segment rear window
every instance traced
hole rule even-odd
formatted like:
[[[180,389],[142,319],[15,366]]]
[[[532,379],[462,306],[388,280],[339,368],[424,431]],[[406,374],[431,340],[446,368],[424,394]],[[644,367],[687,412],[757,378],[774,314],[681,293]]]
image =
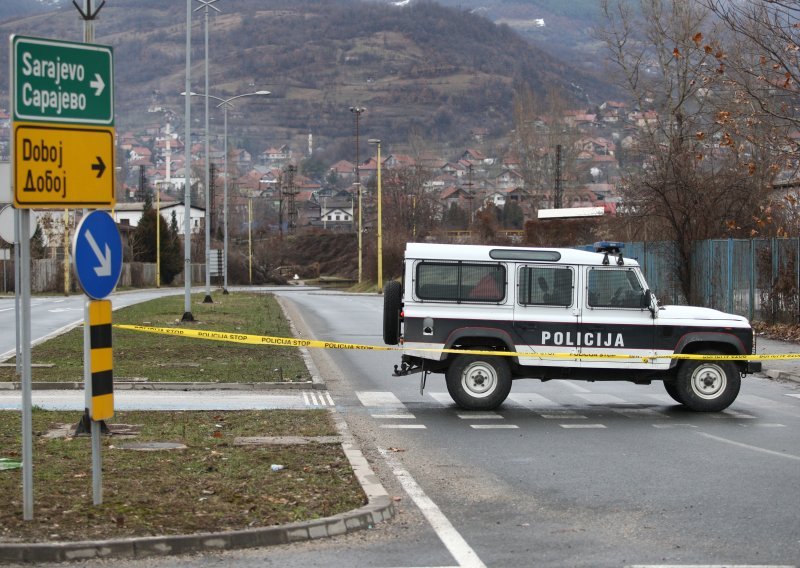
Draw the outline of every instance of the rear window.
[[[506,267],[498,263],[474,263],[435,261],[423,261],[416,266],[415,294],[421,300],[452,302],[497,303],[504,302],[506,295]]]
[[[567,267],[533,266],[524,266],[519,272],[520,276],[518,300],[521,305],[561,306],[566,307],[572,305],[573,295],[573,274],[571,269]]]

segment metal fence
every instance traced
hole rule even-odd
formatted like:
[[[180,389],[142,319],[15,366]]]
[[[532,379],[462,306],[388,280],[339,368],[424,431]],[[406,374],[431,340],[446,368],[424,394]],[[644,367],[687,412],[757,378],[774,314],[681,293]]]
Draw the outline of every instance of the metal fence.
[[[785,323],[800,323],[800,238],[773,238],[769,239],[723,239],[697,242],[692,253],[691,268],[692,287],[694,298],[692,303],[744,316],[752,320]],[[624,255],[638,260],[651,288],[662,303],[679,304],[689,303],[682,291],[678,278],[678,258],[674,243],[670,242],[626,243]]]

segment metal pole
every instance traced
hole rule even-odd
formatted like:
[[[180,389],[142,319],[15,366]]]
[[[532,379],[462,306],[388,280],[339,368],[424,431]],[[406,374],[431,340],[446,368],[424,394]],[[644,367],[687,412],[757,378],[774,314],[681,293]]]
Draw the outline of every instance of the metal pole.
[[[358,194],[358,282],[362,284],[362,249],[362,196],[360,180],[359,147],[359,122],[360,114],[364,112],[364,107],[350,107],[350,111],[355,114],[355,139],[356,143],[355,154],[356,159],[355,168],[355,175]]]
[[[249,269],[249,284],[252,284],[252,197],[250,197],[248,201],[248,247]]]
[[[377,157],[378,161],[377,168],[377,197],[378,201],[377,206],[377,222],[378,240],[377,244],[378,248],[377,252],[378,258],[378,273],[377,277],[378,281],[378,292],[381,293],[383,289],[382,266],[382,195],[381,172],[381,144],[379,140],[377,147]]]
[[[161,262],[160,257],[160,223],[161,219],[160,210],[160,190],[156,187],[156,239],[157,243],[156,252],[156,287],[160,289],[160,266]]]
[[[16,374],[18,381],[21,381],[22,366],[21,343],[21,313],[20,296],[21,274],[21,240],[20,236],[21,216],[21,210],[15,209],[14,212],[15,219],[14,238],[14,274],[15,296],[16,341]]]
[[[30,285],[30,238],[30,210],[25,209],[20,212],[20,255],[23,263],[20,268],[21,318],[22,394],[22,431],[23,445],[22,449],[23,473],[23,520],[33,520],[33,480],[32,401],[31,354],[31,308]]]
[[[191,81],[190,77],[191,69],[190,63],[191,55],[191,12],[192,0],[186,0],[186,57],[185,80],[185,90],[187,94],[185,98],[185,180],[184,202],[185,202],[184,212],[184,278],[185,282],[184,301],[184,313],[181,321],[195,321],[191,312],[191,199],[191,132],[190,105]]]
[[[224,234],[223,255],[223,294],[228,294],[228,173],[228,105],[227,102],[223,104],[224,116],[224,172],[225,170],[223,201],[223,230]]]
[[[209,97],[205,95],[205,203],[206,207],[205,218],[205,290],[206,294],[202,303],[214,303],[210,293],[210,217],[211,212],[210,193],[210,154],[209,131]],[[205,92],[208,96],[209,88],[209,38],[208,34],[209,20],[209,9],[207,4],[205,7]],[[187,99],[191,98],[187,95]]]

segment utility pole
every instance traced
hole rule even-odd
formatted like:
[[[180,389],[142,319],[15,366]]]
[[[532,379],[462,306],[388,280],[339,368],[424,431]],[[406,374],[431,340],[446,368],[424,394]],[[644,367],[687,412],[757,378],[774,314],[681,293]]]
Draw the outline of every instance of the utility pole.
[[[191,311],[191,280],[192,276],[191,257],[191,106],[189,93],[191,93],[191,30],[192,0],[186,0],[186,55],[185,78],[185,91],[187,95],[185,99],[185,137],[184,146],[185,151],[184,178],[185,182],[184,189],[184,278],[185,282],[184,291],[184,313],[181,319],[182,322],[191,322],[195,321]]]
[[[355,167],[355,176],[358,195],[358,283],[362,284],[362,268],[363,264],[362,259],[362,254],[363,250],[362,245],[362,193],[360,179],[359,144],[359,119],[361,114],[366,110],[364,107],[350,107],[350,111],[355,115],[355,156],[356,160]]]
[[[562,150],[562,145],[558,144],[556,147],[555,179],[554,198],[554,209],[562,208],[563,194],[562,177],[561,172]]]
[[[287,208],[288,212],[288,233],[293,233],[297,226],[297,222],[298,214],[296,204],[296,197],[297,191],[295,187],[294,177],[296,170],[296,166],[290,164],[287,167],[287,178],[285,188],[285,193],[288,197],[288,204]]]

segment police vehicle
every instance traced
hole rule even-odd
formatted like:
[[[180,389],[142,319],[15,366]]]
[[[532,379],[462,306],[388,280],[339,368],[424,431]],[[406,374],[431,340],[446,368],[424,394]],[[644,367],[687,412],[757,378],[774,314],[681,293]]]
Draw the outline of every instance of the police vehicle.
[[[637,262],[621,255],[622,243],[596,243],[596,252],[568,249],[409,243],[406,247],[402,282],[390,281],[384,288],[383,338],[386,344],[403,346],[402,363],[395,367],[395,377],[421,372],[421,393],[428,373],[444,373],[449,394],[461,408],[473,410],[496,409],[508,396],[514,379],[624,380],[643,385],[659,379],[672,399],[693,410],[711,412],[725,410],[737,397],[743,375],[761,370],[760,361],[712,359],[716,355],[747,355],[755,352],[755,336],[746,318],[706,308],[661,305],[649,288]],[[702,355],[707,357],[677,358],[673,355]]]

